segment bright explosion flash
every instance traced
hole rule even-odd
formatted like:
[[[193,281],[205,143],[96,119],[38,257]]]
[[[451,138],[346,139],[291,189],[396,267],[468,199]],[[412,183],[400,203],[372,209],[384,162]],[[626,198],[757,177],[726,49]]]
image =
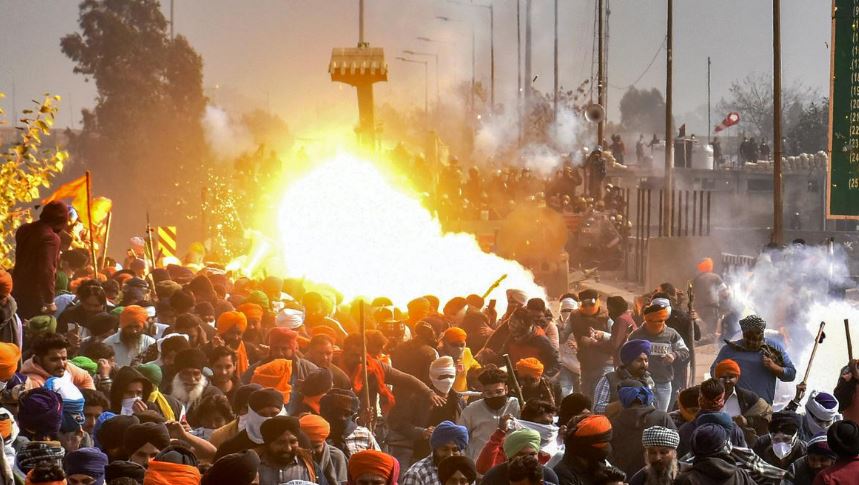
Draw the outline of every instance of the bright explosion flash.
[[[392,186],[372,163],[343,153],[317,166],[287,188],[280,205],[279,219],[283,259],[288,274],[331,285],[348,299],[358,296],[385,296],[401,307],[414,298],[428,294],[437,295],[443,303],[452,297],[484,292],[503,274],[509,275],[487,298],[496,298],[500,310],[505,306],[504,289],[519,288],[533,297],[545,297],[545,291],[535,283],[533,275],[518,263],[482,251],[472,234],[444,234],[439,223],[415,196]]]

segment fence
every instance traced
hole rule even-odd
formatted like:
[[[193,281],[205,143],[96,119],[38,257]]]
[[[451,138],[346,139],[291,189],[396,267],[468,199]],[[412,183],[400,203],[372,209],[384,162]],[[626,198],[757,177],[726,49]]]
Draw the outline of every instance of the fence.
[[[697,190],[672,190],[670,194],[671,199],[670,212],[667,222],[664,218],[663,210],[665,199],[665,190],[660,190],[637,188],[635,192],[635,202],[630,199],[631,189],[626,189],[626,220],[630,220],[629,215],[634,209],[635,217],[626,254],[625,275],[628,280],[631,275],[637,282],[644,282],[647,269],[647,251],[651,236],[665,237],[669,234],[673,237],[697,237],[710,235],[711,191]]]

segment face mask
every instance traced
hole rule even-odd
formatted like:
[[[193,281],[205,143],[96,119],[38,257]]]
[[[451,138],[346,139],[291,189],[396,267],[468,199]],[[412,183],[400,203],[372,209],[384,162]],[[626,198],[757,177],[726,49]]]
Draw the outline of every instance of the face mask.
[[[827,431],[832,422],[823,422],[818,420],[813,416],[809,414],[804,415],[804,420],[808,428],[812,433],[812,435]]]
[[[133,415],[133,406],[134,402],[141,399],[134,397],[132,398],[122,399],[121,404],[121,415]]]
[[[246,416],[246,426],[245,430],[248,434],[248,438],[253,442],[257,444],[263,444],[264,440],[261,434],[261,426],[269,418],[261,416],[251,409],[248,409]],[[277,416],[285,416],[286,412],[284,408],[281,409]]]
[[[238,430],[241,431],[245,429],[246,428],[246,424],[247,414],[243,415],[238,416]]]
[[[498,410],[502,408],[507,402],[507,396],[494,396],[496,397],[485,398],[483,399],[486,404],[490,409],[494,410]]]
[[[792,443],[786,443],[780,442],[773,444],[773,452],[779,459],[783,459],[788,456],[791,452],[793,447]]]
[[[434,388],[444,395],[448,394],[453,385],[455,377],[451,376],[452,377],[445,377],[438,379],[434,378],[430,378],[432,384]]]

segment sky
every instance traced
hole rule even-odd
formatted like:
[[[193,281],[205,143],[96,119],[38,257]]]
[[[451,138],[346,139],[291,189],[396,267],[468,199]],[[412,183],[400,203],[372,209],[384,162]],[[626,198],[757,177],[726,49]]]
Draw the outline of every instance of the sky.
[[[204,59],[204,86],[212,102],[234,110],[269,109],[284,118],[296,133],[322,119],[354,124],[358,116],[353,88],[331,83],[326,69],[332,47],[352,47],[357,41],[357,0],[174,0],[175,32],[185,36]],[[444,0],[366,0],[366,38],[372,46],[384,46],[390,71],[388,82],[377,84],[375,102],[422,108],[424,91],[424,66],[395,60],[406,49],[438,53],[441,97],[450,100],[452,86],[471,79],[471,28],[475,31],[476,79],[489,83],[489,10]],[[679,123],[687,113],[703,109],[707,102],[707,57],[712,58],[712,106],[727,93],[731,82],[753,73],[772,73],[772,2],[765,0],[675,0],[674,65],[674,115]],[[77,30],[77,0],[0,0],[0,91],[7,92],[3,107],[23,109],[28,101],[45,92],[64,96],[58,126],[79,126],[81,108],[93,106],[96,95],[94,83],[73,72],[73,63],[60,52],[60,37]],[[665,89],[665,51],[660,49],[665,38],[666,0],[605,0],[610,5],[608,55],[608,120],[619,118],[617,103],[628,86]],[[829,71],[830,2],[825,0],[786,0],[782,1],[783,84],[801,83],[827,96]],[[573,88],[591,76],[595,0],[559,0],[559,77],[561,86]],[[496,69],[496,97],[500,103],[516,95],[516,0],[476,0],[474,4],[494,4]],[[544,91],[552,89],[553,0],[532,0],[534,87]],[[434,61],[429,62],[431,103],[435,80]],[[162,11],[169,16],[169,0],[162,1]],[[725,115],[714,111],[713,124]],[[415,37],[429,37],[436,42],[421,42]],[[520,0],[524,22],[526,0]]]

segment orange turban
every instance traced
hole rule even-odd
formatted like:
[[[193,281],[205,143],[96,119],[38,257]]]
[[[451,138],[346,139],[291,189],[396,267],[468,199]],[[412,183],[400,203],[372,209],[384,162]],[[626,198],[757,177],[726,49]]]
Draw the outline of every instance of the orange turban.
[[[142,329],[145,325],[148,319],[148,313],[143,307],[136,305],[125,306],[120,315],[119,322],[120,329],[132,326],[137,326]]]
[[[567,438],[569,442],[575,445],[579,445],[590,446],[596,448],[606,448],[611,440],[612,432],[612,426],[610,421],[605,415],[592,415],[587,416],[582,419],[573,427],[568,431]]]
[[[714,263],[712,259],[708,257],[706,257],[697,264],[697,270],[702,273],[706,273],[713,272],[714,267]]]
[[[331,338],[334,342],[340,340],[340,336],[333,328],[326,325],[317,325],[308,330],[311,336],[321,335],[325,335]]]
[[[670,314],[668,308],[660,308],[660,309],[653,311],[644,314],[644,318],[647,323],[657,322],[661,321],[665,321],[669,318]]]
[[[716,378],[721,378],[727,373],[732,373],[739,377],[741,375],[741,371],[740,367],[737,362],[731,359],[725,359],[720,362],[716,365],[714,374]]]
[[[11,294],[13,286],[13,282],[11,274],[4,270],[0,269],[0,298],[6,297]]]
[[[431,314],[431,306],[429,300],[422,298],[418,298],[411,301],[407,304],[407,308],[409,317],[409,322],[416,323]]]
[[[262,307],[260,305],[253,303],[244,303],[237,308],[237,310],[245,315],[248,319],[252,319],[261,320],[264,314]]]
[[[467,334],[462,328],[458,327],[451,327],[446,330],[443,335],[443,339],[448,343],[457,344],[465,343],[467,338]]]
[[[325,419],[320,416],[313,414],[306,414],[299,419],[301,429],[307,436],[312,443],[317,443],[324,442],[330,434],[330,425]]]
[[[21,352],[17,345],[10,343],[0,343],[0,380],[5,381],[11,380],[17,369],[19,361],[21,357]]]
[[[163,461],[155,460],[151,460],[149,464],[144,476],[143,485],[198,485],[202,478],[198,468],[194,466]]]
[[[290,381],[292,376],[292,361],[285,359],[275,359],[267,363],[257,367],[251,379],[251,383],[259,384],[265,387],[273,388],[282,394],[284,404],[288,404],[290,399],[291,389]]]
[[[520,359],[515,365],[516,372],[523,376],[529,376],[537,379],[541,378],[544,370],[544,366],[538,359],[531,357],[528,358]]]
[[[243,334],[247,327],[247,319],[244,313],[237,311],[228,311],[221,314],[218,319],[216,326],[218,335],[222,335],[230,331],[233,327],[238,327]]]
[[[370,474],[385,478],[391,483],[396,483],[396,478],[399,473],[397,461],[392,456],[382,452],[374,450],[364,450],[352,455],[348,462],[348,483],[352,484],[356,483],[357,479],[363,475]]]

